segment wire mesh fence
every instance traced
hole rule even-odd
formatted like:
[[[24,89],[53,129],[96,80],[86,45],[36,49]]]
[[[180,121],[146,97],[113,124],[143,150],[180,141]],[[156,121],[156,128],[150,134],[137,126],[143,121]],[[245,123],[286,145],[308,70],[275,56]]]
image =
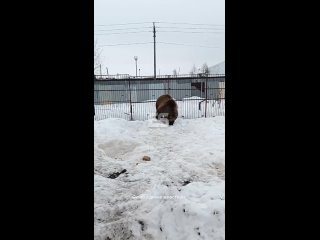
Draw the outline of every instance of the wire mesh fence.
[[[179,117],[188,119],[195,118],[221,116],[225,115],[225,75],[212,75],[208,74],[204,75],[193,74],[191,75],[180,75],[178,76],[170,75],[157,76],[156,80],[152,77],[131,77],[127,75],[119,76],[107,76],[103,75],[95,76],[94,83],[94,92],[95,120],[99,120],[107,118],[123,118],[129,120],[146,120],[155,117],[156,111],[155,105],[157,98],[164,94],[169,94],[177,101]]]

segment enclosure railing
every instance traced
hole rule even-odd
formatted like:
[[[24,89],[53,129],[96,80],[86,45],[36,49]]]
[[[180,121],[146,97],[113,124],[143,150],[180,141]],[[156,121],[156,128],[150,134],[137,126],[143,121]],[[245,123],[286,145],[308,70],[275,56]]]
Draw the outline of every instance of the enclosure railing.
[[[225,76],[212,74],[186,74],[184,75],[163,75],[159,76],[155,79],[151,76],[134,77],[127,75],[95,75],[94,82],[94,93],[95,119],[98,120],[108,118],[122,118],[130,120],[144,120],[155,117],[155,103],[158,97],[164,94],[170,94],[176,101],[178,105],[178,109],[179,117],[184,118],[195,118],[221,116],[225,116]]]

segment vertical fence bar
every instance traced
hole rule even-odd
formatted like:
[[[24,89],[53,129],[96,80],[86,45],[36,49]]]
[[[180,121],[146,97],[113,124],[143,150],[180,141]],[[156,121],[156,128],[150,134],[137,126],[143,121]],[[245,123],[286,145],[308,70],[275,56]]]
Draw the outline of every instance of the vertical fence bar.
[[[131,80],[129,77],[129,95],[130,109],[130,120],[132,121],[133,120],[132,111],[132,106],[131,91]]]
[[[206,77],[205,88],[205,119],[207,115],[207,97],[208,83],[208,77]]]

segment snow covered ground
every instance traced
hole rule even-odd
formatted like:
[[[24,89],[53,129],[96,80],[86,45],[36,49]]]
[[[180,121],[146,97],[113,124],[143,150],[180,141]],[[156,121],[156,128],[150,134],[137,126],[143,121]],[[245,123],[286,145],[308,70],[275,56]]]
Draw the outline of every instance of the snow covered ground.
[[[124,239],[149,240],[181,240],[212,239],[216,240],[225,239],[225,146],[225,122],[224,117],[186,119],[178,118],[173,126],[169,126],[153,118],[143,121],[132,121],[110,118],[94,122],[95,139],[94,174],[94,222],[95,240],[120,240]],[[142,156],[150,156],[151,161],[143,161]]]
[[[178,107],[179,117],[187,119],[200,118],[205,116],[205,102],[203,98],[197,97],[192,97],[188,98],[185,98],[184,101],[177,101]],[[95,119],[98,120],[109,118],[123,118],[129,120],[130,118],[130,103],[110,103],[112,104],[100,105],[95,105]],[[133,103],[133,108],[132,108],[134,120],[145,120],[154,118],[155,110],[155,104],[156,100],[149,100],[142,103]],[[207,100],[207,108],[206,115],[207,117],[224,116],[225,114],[225,104],[224,100],[217,101],[213,100]],[[199,102],[201,106],[199,110]]]

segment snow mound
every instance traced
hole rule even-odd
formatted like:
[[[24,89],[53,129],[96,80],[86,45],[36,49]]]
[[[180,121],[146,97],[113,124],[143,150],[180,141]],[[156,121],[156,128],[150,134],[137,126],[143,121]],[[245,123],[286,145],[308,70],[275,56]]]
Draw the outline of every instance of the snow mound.
[[[213,118],[185,119],[178,118],[172,127],[155,119],[150,119],[143,121],[129,121],[122,119],[107,119],[94,122],[95,137],[94,176],[94,222],[95,240],[118,239],[156,240],[167,239],[181,240],[208,239],[224,239],[225,219],[225,165],[224,142],[225,132],[224,128],[225,120],[223,116]],[[151,161],[143,161],[142,156],[150,156]]]

